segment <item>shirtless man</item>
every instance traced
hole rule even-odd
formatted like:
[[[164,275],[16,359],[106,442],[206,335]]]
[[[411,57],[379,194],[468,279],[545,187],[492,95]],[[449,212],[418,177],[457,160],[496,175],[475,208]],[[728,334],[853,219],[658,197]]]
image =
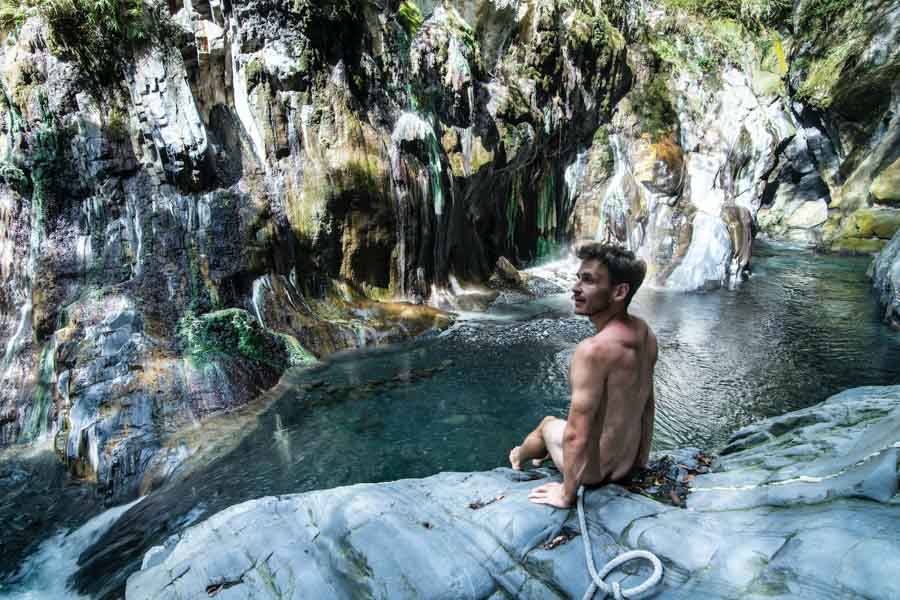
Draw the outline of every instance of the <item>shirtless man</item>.
[[[604,483],[622,478],[636,465],[646,466],[650,449],[655,411],[653,375],[657,357],[657,339],[645,322],[627,312],[628,305],[645,277],[646,265],[629,251],[600,243],[588,243],[579,247],[577,255],[582,261],[573,290],[576,314],[589,316],[598,333],[578,344],[570,367],[571,403],[567,420],[546,416],[520,445],[512,449],[509,458],[513,469],[521,469],[522,463],[531,459],[536,466],[549,455],[563,476],[563,483],[547,483],[534,489],[529,497],[532,502],[563,508],[571,507],[576,501],[578,486]]]

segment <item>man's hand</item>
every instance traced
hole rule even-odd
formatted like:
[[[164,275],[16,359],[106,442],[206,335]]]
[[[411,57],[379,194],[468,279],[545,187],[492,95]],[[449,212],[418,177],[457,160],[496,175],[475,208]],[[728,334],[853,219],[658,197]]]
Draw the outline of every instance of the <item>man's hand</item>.
[[[564,509],[570,508],[575,502],[575,498],[567,498],[565,494],[564,487],[562,483],[553,482],[542,485],[534,489],[529,495],[529,500],[534,503],[541,504],[546,504],[557,508]]]

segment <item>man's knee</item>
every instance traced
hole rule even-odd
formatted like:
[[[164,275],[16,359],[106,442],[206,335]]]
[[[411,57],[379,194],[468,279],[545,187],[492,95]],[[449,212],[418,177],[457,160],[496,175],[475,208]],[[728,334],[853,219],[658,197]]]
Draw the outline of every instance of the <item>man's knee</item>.
[[[557,417],[553,416],[545,416],[540,423],[539,428],[539,429],[543,430],[545,426],[557,420],[559,420]]]
[[[556,417],[548,416],[542,422],[541,431],[543,439],[548,446],[551,444],[561,444],[562,440],[562,435],[566,425],[566,421]]]

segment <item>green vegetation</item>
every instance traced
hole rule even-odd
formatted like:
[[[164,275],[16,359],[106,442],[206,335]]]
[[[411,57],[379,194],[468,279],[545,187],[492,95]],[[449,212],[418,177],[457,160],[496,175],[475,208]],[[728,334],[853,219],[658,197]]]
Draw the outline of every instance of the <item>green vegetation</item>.
[[[864,45],[862,35],[851,35],[835,46],[831,47],[822,59],[814,61],[810,64],[806,75],[796,93],[796,97],[802,101],[823,110],[829,108],[833,99],[833,90],[838,82],[846,65],[863,50]]]
[[[739,22],[725,18],[706,20],[696,20],[687,25],[673,21],[654,32],[647,43],[660,60],[680,72],[685,72],[698,76],[717,70],[723,65],[730,64],[739,66],[743,64],[750,52],[750,36],[747,31]]]
[[[331,21],[337,21],[349,17],[354,17],[357,12],[357,6],[358,2],[354,0],[294,0],[293,7],[293,11],[301,16],[302,19],[307,22],[313,18],[320,18]]]
[[[624,36],[610,21],[607,15],[603,11],[595,12],[592,4],[587,4],[576,10],[570,26],[566,32],[566,41],[570,47],[577,50],[589,48],[595,52],[608,46],[616,50],[622,50],[625,45]]]
[[[281,371],[289,365],[292,354],[299,356],[298,343],[289,348],[284,338],[275,335],[262,328],[254,318],[243,309],[230,308],[197,316],[194,312],[187,312],[179,321],[178,333],[183,345],[185,355],[198,362],[205,362],[224,357],[243,358]]]
[[[602,154],[600,157],[600,163],[607,172],[612,174],[615,166],[615,158],[613,149],[610,140],[609,128],[607,124],[601,124],[594,133],[592,144],[593,147],[602,149]]]
[[[303,347],[297,339],[290,335],[281,333],[275,333],[276,336],[283,341],[290,366],[299,366],[316,362],[316,357],[310,352]]]
[[[248,91],[252,90],[255,87],[262,82],[265,75],[263,62],[259,58],[254,56],[246,64],[244,72]]]
[[[114,141],[122,141],[126,139],[130,136],[130,131],[128,121],[128,114],[122,109],[118,107],[113,107],[109,112],[106,125],[107,132],[110,138]]]
[[[83,74],[96,83],[105,86],[120,80],[123,62],[136,51],[155,43],[162,46],[174,33],[167,17],[165,4],[146,4],[141,0],[0,0],[0,28],[9,31],[20,27],[29,16],[38,15],[48,24],[48,43],[52,51],[67,60],[71,60],[78,64]]]
[[[290,366],[296,366],[315,362],[316,358],[291,335],[274,332],[262,327],[247,311],[235,307],[199,315],[189,311],[179,320],[178,335],[183,345],[185,357],[197,362],[210,362],[222,358],[242,358],[280,371]]]
[[[830,30],[835,22],[850,8],[857,4],[851,0],[817,0],[813,2],[806,2],[801,4],[800,24],[799,33],[803,35],[815,35],[820,32],[826,32]]]
[[[634,94],[632,100],[635,112],[639,117],[639,122],[643,132],[649,134],[655,142],[674,129],[677,123],[677,114],[671,102],[670,94],[666,86],[666,75],[658,72],[639,94]]]
[[[680,9],[692,14],[710,19],[730,19],[739,23],[748,29],[755,31],[780,24],[789,16],[793,3],[789,0],[663,0],[663,4],[670,9]],[[847,1],[845,0],[830,0],[834,1]]]
[[[852,68],[856,60],[865,48],[867,35],[864,26],[864,10],[862,5],[852,4],[845,0],[826,0],[805,6],[799,16],[799,36],[806,40],[815,40],[811,47],[811,51],[799,57],[792,66],[804,76],[795,97],[822,110],[831,107],[837,88],[842,87],[846,90],[863,83],[853,76],[854,81],[848,81],[846,77],[842,78],[848,68]],[[874,92],[858,96],[876,99],[883,95]],[[874,80],[863,84],[875,90]]]
[[[398,13],[398,20],[410,39],[414,38],[419,29],[424,21],[422,12],[415,2],[411,0],[404,0],[400,5]]]

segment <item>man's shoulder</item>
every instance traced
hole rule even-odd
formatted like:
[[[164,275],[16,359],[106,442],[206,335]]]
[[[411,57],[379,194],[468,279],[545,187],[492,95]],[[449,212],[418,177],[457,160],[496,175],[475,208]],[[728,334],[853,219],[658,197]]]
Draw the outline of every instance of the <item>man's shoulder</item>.
[[[590,360],[603,360],[620,354],[624,348],[621,340],[618,336],[611,335],[607,332],[601,332],[580,342],[576,348],[576,354]]]

